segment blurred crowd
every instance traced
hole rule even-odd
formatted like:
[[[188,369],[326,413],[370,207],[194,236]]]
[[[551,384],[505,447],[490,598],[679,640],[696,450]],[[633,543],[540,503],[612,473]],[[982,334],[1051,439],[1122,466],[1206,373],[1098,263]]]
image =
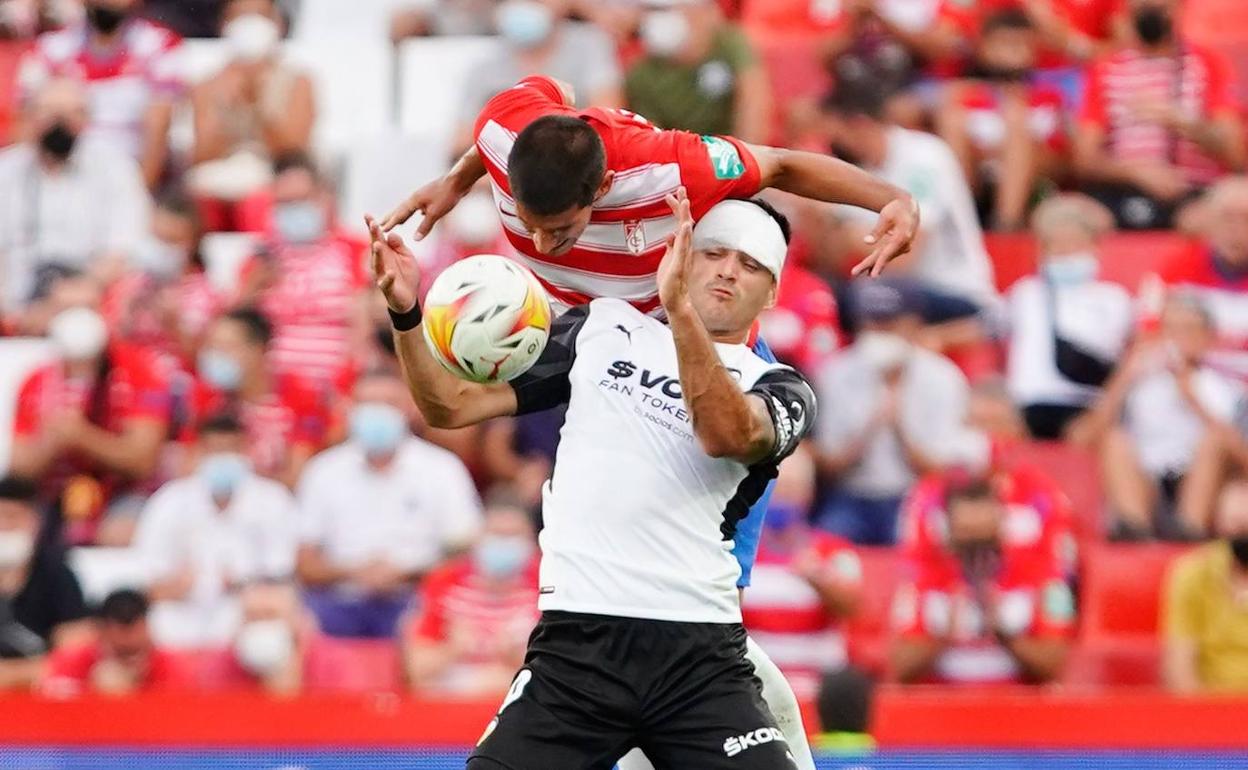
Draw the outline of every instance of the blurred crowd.
[[[871,212],[773,197],[795,228],[791,256],[761,333],[776,353],[815,383],[821,409],[813,439],[782,467],[744,609],[747,627],[807,698],[823,694],[825,720],[854,729],[867,682],[1065,683],[1081,637],[1083,553],[1106,540],[1191,543],[1165,579],[1156,647],[1162,680],[1176,690],[1248,689],[1248,177],[1244,176],[1248,14],[1237,0],[428,0],[392,3],[389,46],[464,35],[495,36],[498,46],[466,75],[451,150],[467,149],[473,116],[488,97],[534,71],[570,82],[581,106],[634,110],[660,126],[832,153],[909,190],[920,202],[923,223],[915,248],[880,280],[847,280],[873,222]],[[0,358],[33,337],[50,353],[0,389],[12,406],[11,444],[0,490],[0,689],[35,689],[51,697],[165,687],[255,687],[286,694],[352,677],[350,658],[391,661],[383,675],[423,693],[494,694],[506,689],[536,618],[540,486],[552,465],[562,415],[555,411],[448,432],[423,426],[399,375],[384,304],[372,289],[359,227],[340,220],[338,164],[314,139],[324,109],[314,76],[282,55],[283,38],[317,0],[2,0],[0,13],[0,335]],[[420,252],[428,276],[467,254],[508,252],[487,187],[463,199]],[[181,77],[184,38],[216,38],[228,53],[220,69],[192,84]],[[244,249],[223,281],[204,244],[235,236]],[[1003,292],[997,243],[1027,267]],[[170,143],[179,120],[190,127],[190,141]]]

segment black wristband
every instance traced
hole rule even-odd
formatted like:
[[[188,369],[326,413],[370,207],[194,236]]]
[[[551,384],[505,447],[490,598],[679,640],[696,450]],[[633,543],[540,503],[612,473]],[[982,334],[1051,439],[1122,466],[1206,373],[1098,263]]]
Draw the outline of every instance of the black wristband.
[[[422,320],[422,315],[419,303],[417,301],[409,311],[401,313],[396,313],[393,309],[387,308],[393,327],[396,331],[404,332],[412,330],[420,324]]]

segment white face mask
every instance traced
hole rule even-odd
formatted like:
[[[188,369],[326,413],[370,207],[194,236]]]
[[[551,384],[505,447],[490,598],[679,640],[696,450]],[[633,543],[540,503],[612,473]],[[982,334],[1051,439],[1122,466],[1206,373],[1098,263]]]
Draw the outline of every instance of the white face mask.
[[[1064,286],[1084,284],[1095,279],[1099,269],[1099,261],[1095,253],[1091,251],[1082,251],[1063,255],[1050,256],[1042,265],[1041,269],[1045,277],[1055,285]]]
[[[55,316],[49,323],[48,336],[62,357],[67,360],[76,361],[84,361],[94,359],[103,351],[108,339],[108,331],[105,321],[97,311],[83,307],[69,308]]]
[[[29,532],[18,530],[0,531],[0,569],[11,569],[25,565],[30,559],[34,549],[34,536]]]
[[[245,623],[239,631],[234,644],[235,654],[240,664],[247,670],[257,676],[267,676],[278,671],[289,662],[294,652],[294,635],[290,627],[286,622],[276,619],[256,620]]]
[[[869,364],[878,371],[885,371],[896,368],[904,364],[911,352],[911,344],[901,336],[892,333],[868,330],[861,332],[858,336],[855,346],[861,353]]]
[[[488,193],[474,193],[464,197],[447,216],[446,223],[453,237],[462,244],[473,246],[483,246],[493,244],[501,232],[501,226],[494,200]]]
[[[181,275],[185,270],[188,257],[182,248],[152,236],[142,241],[136,249],[132,260],[136,268],[162,281],[169,280]]]
[[[690,25],[685,15],[677,10],[662,10],[648,13],[643,19],[640,28],[641,39],[647,52],[654,56],[661,58],[675,56],[682,48],[688,39],[690,32]]]
[[[258,61],[267,57],[274,51],[280,39],[280,30],[274,21],[260,14],[245,14],[234,19],[223,28],[222,35],[228,48],[235,58],[250,62]]]

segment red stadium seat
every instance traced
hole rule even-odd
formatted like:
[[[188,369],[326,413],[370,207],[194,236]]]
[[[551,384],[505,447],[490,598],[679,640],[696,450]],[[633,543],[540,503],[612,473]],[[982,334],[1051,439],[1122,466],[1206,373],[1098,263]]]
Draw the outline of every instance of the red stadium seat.
[[[868,672],[882,673],[886,662],[892,598],[900,579],[901,561],[895,549],[884,547],[859,547],[857,551],[863,568],[862,584],[863,594],[858,613],[849,624],[848,639],[850,659],[857,665]]]
[[[359,692],[396,690],[400,683],[400,668],[397,644],[394,640],[375,640],[343,639],[319,635],[310,643],[305,664],[305,684],[308,689]]]
[[[1079,542],[1103,539],[1104,530],[1103,515],[1103,496],[1098,467],[1095,457],[1086,450],[1060,442],[1032,442],[1015,445],[1006,450],[1002,459],[1005,464],[1024,463],[1032,465],[1047,473],[1070,499],[1074,515],[1074,526]]]
[[[1188,547],[1163,544],[1093,544],[1085,550],[1082,562],[1082,633],[1079,647],[1066,673],[1066,680],[1070,683],[1116,685],[1155,685],[1159,683],[1160,642],[1158,634],[1161,591],[1166,572],[1174,559],[1186,551]]]
[[[1101,246],[1102,274],[1107,280],[1119,283],[1132,292],[1136,290],[1143,276],[1157,269],[1165,260],[1176,252],[1191,247],[1191,241],[1180,235],[1170,232],[1123,232],[1107,238]],[[997,287],[1002,291],[1007,290],[1015,281],[1034,272],[1036,264],[1036,246],[1033,238],[1026,234],[1007,234],[985,233],[985,242],[994,266]]]

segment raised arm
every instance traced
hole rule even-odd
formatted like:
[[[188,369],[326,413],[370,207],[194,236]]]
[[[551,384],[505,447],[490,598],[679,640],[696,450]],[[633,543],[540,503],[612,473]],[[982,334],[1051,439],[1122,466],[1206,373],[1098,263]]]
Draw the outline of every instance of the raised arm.
[[[370,216],[365,218],[372,238],[372,267],[377,286],[385,296],[394,326],[396,349],[405,380],[417,406],[429,425],[438,428],[456,428],[478,423],[494,417],[512,415],[517,409],[516,393],[510,384],[479,384],[460,379],[444,369],[433,357],[424,341],[417,292],[420,276],[416,259],[397,234],[384,234],[376,221]]]
[[[880,179],[855,166],[833,157],[809,152],[754,145],[749,145],[750,150],[759,164],[762,188],[772,187],[809,199],[856,206],[878,212],[880,216],[875,228],[865,237],[865,243],[872,248],[869,254],[852,269],[854,276],[868,272],[873,276],[879,275],[889,261],[909,251],[919,229],[920,214],[917,201],[907,192]]]

